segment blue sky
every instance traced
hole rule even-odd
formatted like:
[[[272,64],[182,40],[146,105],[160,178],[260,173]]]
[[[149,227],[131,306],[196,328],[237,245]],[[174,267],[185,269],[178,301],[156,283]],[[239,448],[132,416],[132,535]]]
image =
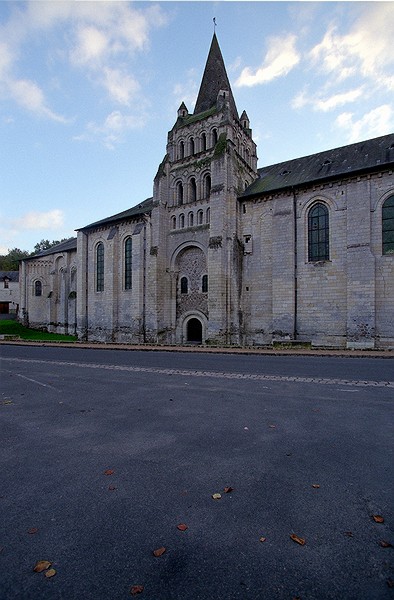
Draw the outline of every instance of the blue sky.
[[[183,100],[192,113],[213,33],[213,17],[217,24],[217,34],[239,113],[246,109],[258,148],[259,167],[393,132],[394,128],[394,56],[392,38],[394,27],[394,2],[65,2],[54,0],[28,2],[0,1],[0,254],[14,247],[31,251],[40,239],[58,239],[75,235],[75,229],[126,209],[152,195],[152,182],[166,149],[167,133],[175,122],[177,109]]]

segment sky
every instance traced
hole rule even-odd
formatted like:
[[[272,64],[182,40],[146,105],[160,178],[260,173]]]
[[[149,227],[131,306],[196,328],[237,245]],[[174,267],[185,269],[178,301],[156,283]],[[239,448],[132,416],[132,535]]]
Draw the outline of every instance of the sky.
[[[31,251],[41,239],[58,240],[76,235],[75,229],[130,208],[152,195],[154,177],[166,151],[167,132],[173,127],[182,100],[192,113],[215,27],[239,114],[245,109],[249,117],[261,167],[394,132],[394,57],[392,35],[394,28],[394,2],[256,2],[223,1],[179,2],[7,1],[0,1],[0,255],[14,248]]]

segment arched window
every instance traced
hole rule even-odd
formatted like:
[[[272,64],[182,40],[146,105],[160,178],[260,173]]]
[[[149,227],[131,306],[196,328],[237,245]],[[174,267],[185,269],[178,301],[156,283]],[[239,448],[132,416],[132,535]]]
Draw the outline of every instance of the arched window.
[[[42,294],[42,283],[40,280],[36,280],[34,284],[34,295],[37,296],[41,296]]]
[[[210,222],[210,208],[207,208],[206,213],[206,223],[209,224]]]
[[[96,248],[96,291],[100,292],[104,290],[104,245],[101,241]]]
[[[193,212],[189,212],[188,217],[188,226],[191,227],[193,226],[194,222],[194,216]]]
[[[179,145],[179,158],[182,159],[184,158],[185,152],[184,142],[182,140]]]
[[[207,293],[208,291],[208,274],[207,276],[206,274],[202,276],[202,291],[203,293]]]
[[[211,190],[211,178],[210,174],[207,174],[204,179],[204,197],[207,198],[210,196]]]
[[[183,213],[179,215],[179,228],[184,228],[185,224],[185,218]]]
[[[189,201],[191,202],[195,202],[197,198],[197,187],[195,178],[191,178],[189,184]]]
[[[308,260],[311,262],[329,260],[329,217],[328,208],[323,203],[319,202],[311,207],[308,214]]]
[[[195,144],[194,139],[192,136],[189,141],[189,145],[190,155],[194,155],[195,151]]]
[[[178,182],[176,188],[176,193],[177,203],[178,205],[182,205],[183,203],[183,186],[182,182]]]
[[[180,283],[180,288],[181,294],[187,294],[188,292],[188,280],[185,276],[181,278]]]
[[[383,205],[382,210],[382,253],[385,255],[394,255],[394,195],[386,199]]]
[[[124,256],[125,256],[124,264],[125,284],[125,289],[127,290],[132,288],[132,238],[128,237],[125,242]]]
[[[197,213],[197,223],[198,225],[202,225],[203,223],[203,211],[201,210],[200,209]]]
[[[202,151],[205,151],[207,148],[207,139],[206,134],[207,133],[203,132],[201,137]]]
[[[218,140],[218,132],[216,128],[212,130],[212,145],[215,146],[217,144]]]
[[[173,216],[171,218],[171,227],[173,230],[176,229],[176,218],[177,217]]]

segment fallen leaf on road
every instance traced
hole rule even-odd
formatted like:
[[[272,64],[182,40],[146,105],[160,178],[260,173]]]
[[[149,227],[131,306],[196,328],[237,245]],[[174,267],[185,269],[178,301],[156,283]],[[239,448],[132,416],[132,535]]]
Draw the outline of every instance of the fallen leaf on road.
[[[389,548],[393,547],[391,543],[385,540],[381,540],[379,543],[380,546],[384,548]]]
[[[320,489],[320,485],[318,484],[312,484],[312,488],[318,489],[319,487]]]
[[[266,537],[260,537],[259,541],[261,542],[265,542],[266,541]]]
[[[52,568],[45,572],[45,577],[50,578],[56,575],[56,570]]]
[[[372,517],[374,521],[378,523],[382,523],[384,522],[384,518],[380,515],[373,515]]]
[[[182,524],[177,525],[177,529],[181,531],[185,531],[189,528],[188,527],[187,525],[182,523]]]
[[[108,489],[111,491],[117,490],[116,489],[116,487],[112,485],[110,485]]]
[[[233,488],[230,486],[224,488],[224,493],[231,493],[233,490],[234,492],[234,488]]]
[[[133,585],[130,590],[131,595],[135,595],[139,594],[143,592],[144,588],[142,585]]]
[[[161,556],[165,553],[166,549],[165,547],[161,547],[153,551],[153,555],[156,557],[160,557]]]
[[[272,424],[268,426],[271,428],[276,428],[276,425]]]
[[[41,572],[45,570],[49,569],[52,563],[48,561],[42,560],[36,563],[33,570],[36,572]]]
[[[104,471],[104,474],[107,475],[112,475],[114,472],[114,470],[108,469]]]
[[[38,528],[33,527],[33,528],[28,529],[28,534],[34,534],[38,532]]]
[[[305,539],[301,538],[298,536],[294,534],[291,534],[290,537],[293,541],[301,545],[305,545]]]
[[[349,537],[353,537],[353,535],[352,531],[345,531],[344,534]]]
[[[221,499],[221,494],[219,493],[214,493],[212,496],[212,498],[216,500]]]

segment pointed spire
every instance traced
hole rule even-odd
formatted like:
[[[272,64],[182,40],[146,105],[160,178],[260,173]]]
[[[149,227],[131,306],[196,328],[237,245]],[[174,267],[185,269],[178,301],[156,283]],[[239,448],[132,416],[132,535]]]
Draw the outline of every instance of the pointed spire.
[[[238,118],[238,114],[223,60],[216,34],[214,33],[204,72],[196,104],[194,114],[198,114],[208,110],[217,105],[218,96],[220,91],[224,91],[228,92],[227,99],[230,105],[231,110],[235,117]]]

